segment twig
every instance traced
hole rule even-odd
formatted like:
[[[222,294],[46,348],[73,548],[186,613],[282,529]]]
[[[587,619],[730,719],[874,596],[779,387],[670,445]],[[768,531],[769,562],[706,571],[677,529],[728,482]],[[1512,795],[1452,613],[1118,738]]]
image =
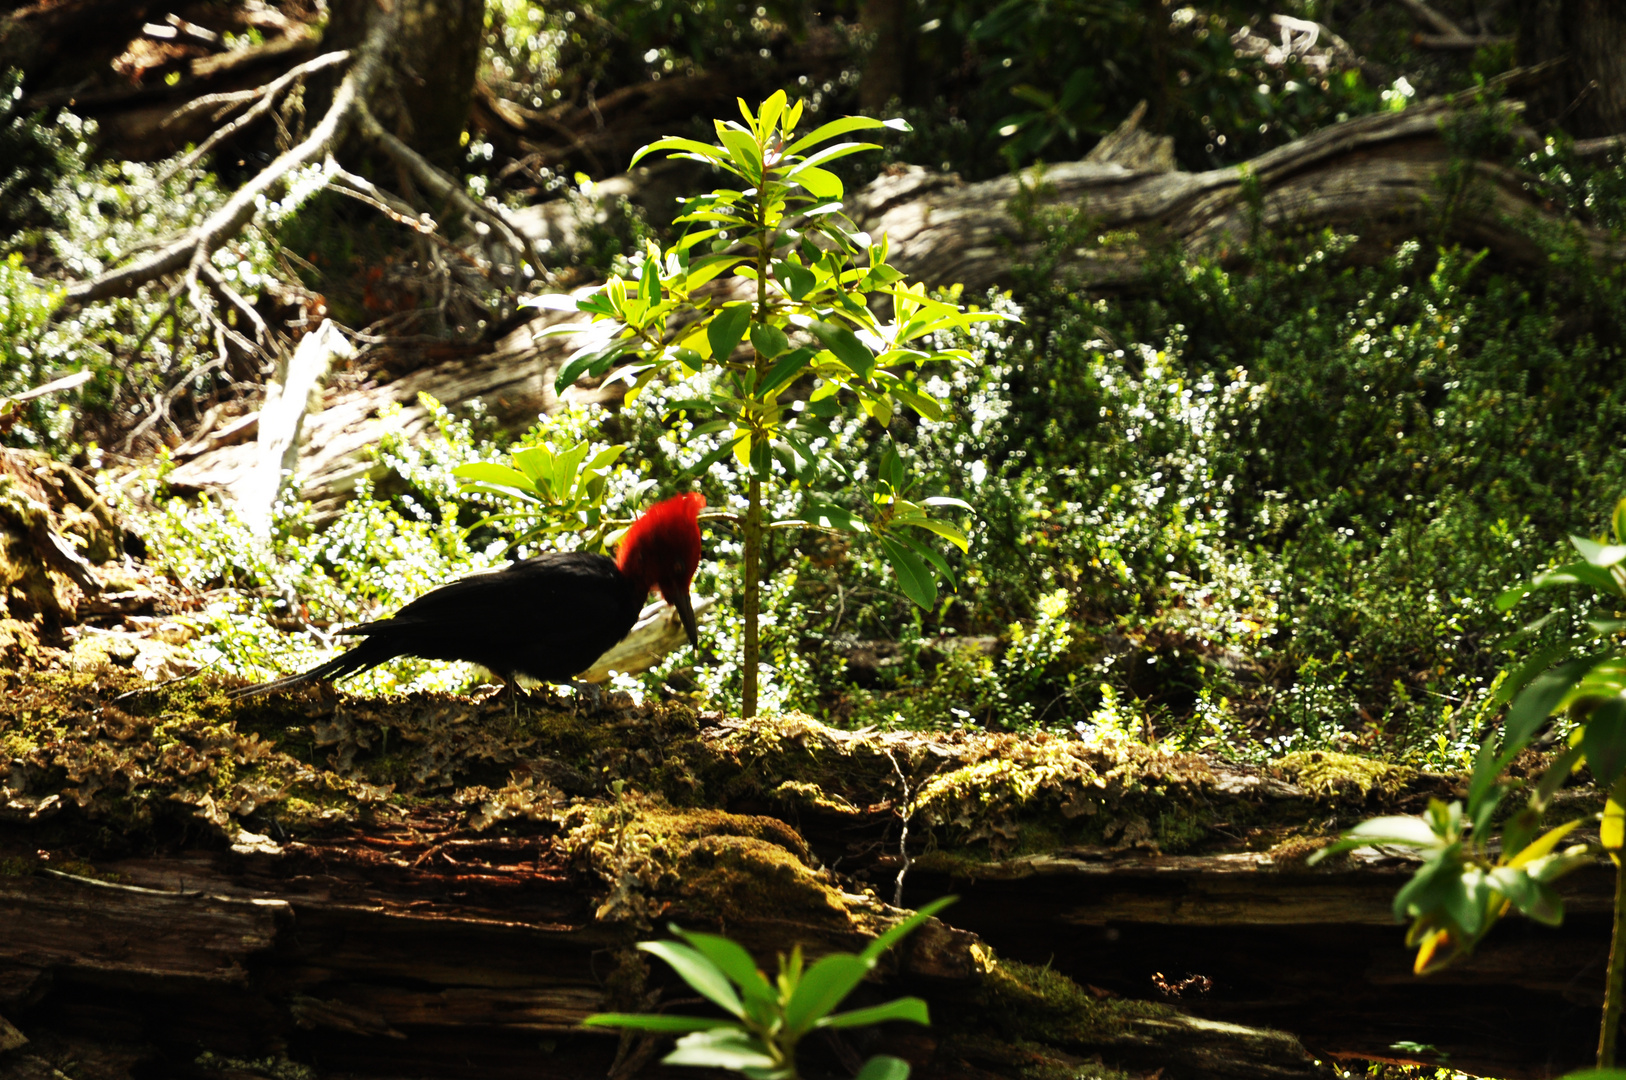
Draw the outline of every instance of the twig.
[[[1455,38],[1464,38],[1469,36],[1451,20],[1431,7],[1422,0],[1397,0],[1419,20],[1433,27],[1439,35]]]
[[[221,142],[271,110],[278,94],[294,82],[315,71],[341,63],[351,56],[347,49],[324,54],[294,67],[274,81],[256,89],[232,94],[211,95],[211,97],[236,99],[224,104],[235,104],[258,97],[258,101],[238,118],[215,131],[197,147],[160,176],[158,184],[164,183],[197,162]],[[197,101],[165,118],[164,127],[196,108]]]
[[[893,902],[894,907],[902,907],[905,879],[913,861],[908,849],[909,824],[914,810],[913,793],[909,783],[891,750],[887,749],[885,753],[892,765],[903,791],[904,807],[899,814],[901,825],[900,831],[899,848],[902,864],[896,877]]]
[[[529,263],[543,280],[556,285],[552,274],[543,264],[530,239],[506,211],[499,207],[477,201],[468,195],[457,182],[432,164],[383,127],[363,102],[357,102],[357,125],[363,135],[372,141],[435,198],[451,204],[464,214],[485,223],[498,232],[506,243]]]
[[[357,61],[341,83],[326,114],[305,140],[282,154],[240,188],[220,208],[182,238],[150,256],[68,288],[53,317],[60,317],[88,303],[134,293],[140,286],[206,259],[256,216],[260,202],[290,173],[321,160],[342,138],[362,111],[364,100],[382,74],[386,47],[396,30],[398,6],[377,16],[362,47],[356,52]]]

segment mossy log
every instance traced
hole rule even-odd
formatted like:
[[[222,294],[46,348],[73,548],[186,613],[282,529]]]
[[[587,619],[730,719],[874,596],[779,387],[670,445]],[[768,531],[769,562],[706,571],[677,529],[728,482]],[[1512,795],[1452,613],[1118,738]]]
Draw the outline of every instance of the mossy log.
[[[1383,858],[1308,870],[1303,861],[1338,824],[1451,792],[1452,780],[1339,755],[1301,754],[1252,770],[1154,748],[1040,736],[842,732],[796,716],[740,724],[674,704],[574,713],[545,698],[509,705],[441,696],[366,701],[319,690],[236,705],[208,682],[141,690],[121,674],[7,676],[0,716],[0,1009],[16,1046],[0,1051],[0,1077],[250,1076],[659,1075],[659,1044],[586,1033],[576,1023],[598,1009],[699,1008],[629,946],[673,923],[731,933],[770,967],[775,951],[853,949],[900,915],[892,900],[901,869],[905,905],[953,891],[961,900],[905,943],[865,999],[917,992],[930,1001],[934,1026],[881,1031],[809,1047],[808,1075],[849,1075],[851,1063],[881,1048],[913,1061],[922,1077],[1316,1077],[1328,1056],[1396,1057],[1399,1040],[1434,1045],[1458,1067],[1509,1077],[1537,1076],[1584,1059],[1606,940],[1607,872],[1571,877],[1562,929],[1502,926],[1469,964],[1416,982],[1387,905],[1408,867]]]

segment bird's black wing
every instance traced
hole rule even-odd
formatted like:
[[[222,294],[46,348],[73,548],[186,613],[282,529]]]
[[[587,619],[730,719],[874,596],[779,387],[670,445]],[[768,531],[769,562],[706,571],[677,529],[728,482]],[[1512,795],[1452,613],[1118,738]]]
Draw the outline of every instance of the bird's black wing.
[[[391,656],[411,655],[429,659],[474,661],[506,677],[516,673],[545,681],[563,682],[587,668],[631,629],[645,598],[637,595],[611,559],[600,554],[548,553],[512,564],[501,570],[471,575],[439,587],[410,602],[391,618],[353,628],[348,633],[362,634]]]
[[[352,627],[342,633],[366,636],[365,642],[305,673],[240,689],[232,696],[246,696],[294,687],[318,679],[339,679],[402,656],[477,663],[508,679],[517,673],[547,682],[565,682],[588,667],[629,632],[645,600],[606,556],[579,552],[549,553],[514,563],[500,570],[474,574],[436,588],[405,605],[393,617]]]

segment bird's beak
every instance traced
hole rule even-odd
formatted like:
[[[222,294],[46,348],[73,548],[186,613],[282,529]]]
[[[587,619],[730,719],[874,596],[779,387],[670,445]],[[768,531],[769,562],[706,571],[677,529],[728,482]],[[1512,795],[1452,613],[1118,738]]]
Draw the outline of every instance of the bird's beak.
[[[699,640],[697,620],[693,609],[690,595],[688,589],[674,590],[669,600],[677,610],[692,647],[698,648]]]

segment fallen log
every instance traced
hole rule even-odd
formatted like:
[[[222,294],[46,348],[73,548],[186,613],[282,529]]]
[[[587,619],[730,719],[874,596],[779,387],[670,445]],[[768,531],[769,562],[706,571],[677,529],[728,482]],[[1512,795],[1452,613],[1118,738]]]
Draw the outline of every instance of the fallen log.
[[[1340,823],[1450,795],[1455,780],[1338,755],[1299,754],[1258,770],[1152,748],[1040,736],[842,732],[799,717],[730,722],[673,704],[585,714],[527,702],[517,723],[505,703],[423,695],[381,702],[315,690],[238,705],[206,683],[120,696],[131,680],[108,673],[5,679],[0,728],[14,759],[0,770],[0,1013],[25,1042],[0,1052],[0,1078],[33,1076],[57,1054],[108,1063],[105,1077],[188,1071],[204,1059],[257,1076],[298,1065],[314,1076],[499,1075],[654,1075],[655,1044],[628,1047],[575,1025],[598,1009],[695,1008],[629,947],[671,923],[727,931],[764,963],[799,941],[811,956],[855,947],[900,915],[883,902],[902,863],[897,826],[909,816],[908,903],[954,891],[962,899],[910,940],[859,1004],[910,991],[931,1002],[933,1028],[881,1031],[861,1051],[898,1053],[929,1077],[974,1078],[1087,1064],[1169,1078],[1322,1076],[1317,1057],[1432,1059],[1395,1043],[1432,1044],[1456,1066],[1508,1077],[1540,1077],[1585,1059],[1602,976],[1610,871],[1566,878],[1564,927],[1500,926],[1472,961],[1432,980],[1415,981],[1387,904],[1409,867],[1380,857],[1309,870],[1303,860]],[[838,1073],[853,1044],[809,1046],[809,1070]],[[1582,788],[1560,797],[1580,813],[1599,800]]]
[[[1511,264],[1546,265],[1540,235],[1570,234],[1600,261],[1620,261],[1626,247],[1605,233],[1564,222],[1542,206],[1523,176],[1486,161],[1459,168],[1444,131],[1460,114],[1446,101],[1355,119],[1314,133],[1240,166],[1193,174],[1170,170],[1168,156],[1129,123],[1105,142],[1103,155],[975,185],[911,166],[881,177],[851,199],[853,217],[866,231],[892,239],[894,265],[933,286],[963,284],[971,295],[1015,283],[1018,267],[1043,255],[1084,288],[1118,293],[1145,284],[1156,254],[1176,249],[1233,262],[1246,257],[1253,236],[1332,228],[1359,233],[1367,242],[1385,244],[1425,233],[1477,248],[1489,248]],[[577,387],[555,396],[552,383],[572,347],[569,335],[542,337],[541,331],[586,319],[548,311],[507,334],[488,354],[419,369],[396,381],[328,398],[324,411],[311,417],[296,479],[302,496],[329,510],[345,498],[359,477],[376,471],[367,451],[390,429],[417,438],[428,429],[428,413],[416,400],[422,392],[457,410],[479,403],[506,430],[517,433],[566,402],[618,403],[621,383],[604,389]],[[201,453],[170,474],[170,483],[183,490],[229,489],[246,463],[247,450],[229,445]],[[1062,212],[1089,223],[1088,238],[1060,252],[1034,217]],[[570,231],[542,206],[515,218],[533,243],[552,242]],[[619,194],[633,189],[618,181],[607,186]]]

